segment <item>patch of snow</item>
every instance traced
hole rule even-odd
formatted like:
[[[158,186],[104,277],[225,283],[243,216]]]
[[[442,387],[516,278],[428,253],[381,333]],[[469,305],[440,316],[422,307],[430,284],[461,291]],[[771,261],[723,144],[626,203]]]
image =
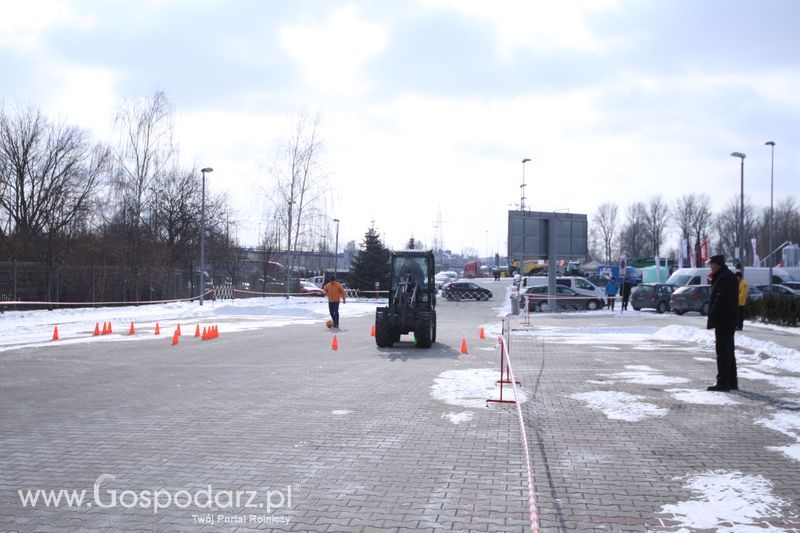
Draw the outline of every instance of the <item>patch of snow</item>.
[[[665,376],[661,374],[657,370],[647,366],[641,365],[630,365],[625,367],[629,371],[610,374],[601,374],[601,376],[607,377],[613,381],[620,382],[648,385],[666,385],[686,383],[692,380],[686,378]]]
[[[499,386],[496,382],[500,376],[497,369],[487,369],[448,370],[443,372],[435,379],[431,389],[431,395],[436,399],[452,405],[468,408],[486,408],[486,399],[493,399],[498,397]],[[513,388],[509,385],[504,387],[504,397],[513,398]],[[518,387],[517,389],[520,395],[519,402],[527,402],[527,395]]]
[[[667,389],[666,392],[668,392],[676,399],[685,403],[705,405],[737,405],[740,403],[731,399],[730,396],[724,393],[703,390],[685,389]]]
[[[455,424],[459,424],[463,422],[468,422],[472,420],[473,416],[473,411],[464,411],[459,413],[454,413],[450,412],[442,415],[441,418],[449,418],[450,421]]]
[[[771,419],[762,418],[755,421],[756,424],[773,430],[781,433],[797,441],[796,444],[780,447],[767,447],[771,450],[780,452],[797,461],[800,461],[800,413],[794,412],[781,412],[773,415]]]
[[[576,393],[569,397],[586,403],[590,408],[602,411],[609,419],[629,421],[633,422],[653,417],[662,417],[667,414],[668,410],[649,403],[643,402],[644,397],[616,391],[597,391],[585,393]]]
[[[338,416],[350,414],[352,412],[349,410],[334,410],[330,413],[333,415],[337,415]]]
[[[773,483],[759,475],[744,475],[740,472],[710,471],[704,473],[677,479],[686,479],[684,487],[695,495],[696,499],[662,506],[661,513],[668,514],[682,526],[691,530],[707,529],[719,532],[727,532],[786,531],[767,524],[769,519],[781,520],[783,508],[789,506],[791,502],[772,494]]]

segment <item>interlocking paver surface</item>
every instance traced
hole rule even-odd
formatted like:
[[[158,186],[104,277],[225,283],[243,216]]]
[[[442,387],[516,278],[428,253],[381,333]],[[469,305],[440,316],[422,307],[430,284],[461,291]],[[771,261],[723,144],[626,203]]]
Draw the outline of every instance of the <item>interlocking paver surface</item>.
[[[263,530],[326,531],[423,530],[528,531],[527,484],[516,411],[512,406],[466,407],[450,405],[430,395],[434,380],[447,370],[498,369],[499,354],[493,340],[477,340],[478,326],[498,323],[495,302],[439,303],[439,341],[431,350],[418,350],[408,341],[390,349],[377,349],[369,333],[372,316],[343,320],[338,352],[330,350],[331,334],[320,325],[295,325],[226,335],[222,322],[220,339],[204,342],[185,336],[177,347],[164,340],[57,346],[0,352],[0,530],[25,532],[66,530],[173,531]],[[792,444],[786,435],[754,424],[754,419],[793,409],[797,399],[765,381],[743,379],[733,406],[687,404],[674,398],[667,388],[703,389],[713,378],[713,363],[694,358],[714,356],[685,342],[652,350],[630,345],[601,350],[592,345],[560,344],[535,332],[538,326],[598,325],[598,320],[636,325],[638,319],[589,315],[536,317],[534,330],[512,335],[512,357],[528,401],[522,404],[530,445],[543,530],[646,531],[674,527],[662,506],[693,498],[680,477],[715,470],[760,474],[773,482],[773,493],[791,502],[778,517],[767,517],[775,527],[796,528],[800,479],[797,462],[767,447]],[[635,422],[610,419],[571,396],[590,391],[617,391],[641,396],[667,413]],[[155,513],[141,495],[158,490],[195,495],[207,490],[223,504],[219,510],[172,505]],[[83,506],[23,507],[18,489],[86,489]],[[691,380],[681,385],[641,385],[607,377],[631,365],[648,365],[662,374]],[[93,500],[93,487],[102,474],[111,475],[100,482],[100,507]],[[445,415],[467,412],[473,417],[456,424]],[[470,355],[459,354],[462,337],[469,341]],[[253,502],[228,502],[236,491]],[[782,334],[763,331],[760,336],[778,339]],[[115,489],[117,505],[109,506]]]

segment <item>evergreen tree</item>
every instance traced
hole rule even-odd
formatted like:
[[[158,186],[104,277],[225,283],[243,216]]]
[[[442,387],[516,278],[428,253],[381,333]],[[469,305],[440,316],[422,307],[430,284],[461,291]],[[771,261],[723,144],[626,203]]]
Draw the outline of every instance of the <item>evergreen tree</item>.
[[[418,244],[415,240],[413,236],[409,239],[409,240],[406,246],[406,249],[411,250],[418,248]]]
[[[390,270],[389,259],[389,251],[383,244],[375,229],[372,225],[365,235],[362,247],[354,259],[349,275],[349,286],[356,289],[365,290],[374,290],[376,281],[380,283],[380,290],[388,290]]]

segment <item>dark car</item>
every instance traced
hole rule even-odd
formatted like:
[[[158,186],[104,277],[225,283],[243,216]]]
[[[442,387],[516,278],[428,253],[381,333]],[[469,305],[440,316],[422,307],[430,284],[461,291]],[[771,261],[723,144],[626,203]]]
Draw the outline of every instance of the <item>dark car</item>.
[[[704,315],[708,315],[711,285],[691,285],[677,288],[672,294],[670,300],[670,307],[676,314],[680,315],[689,311],[696,311]]]
[[[756,287],[764,293],[765,297],[770,294],[794,298],[800,298],[800,291],[795,290],[786,286],[779,284],[772,284],[772,292],[770,293],[770,285],[760,285]]]
[[[570,288],[559,285],[556,285],[556,305],[558,309],[567,309],[576,310],[580,309],[595,310],[602,308],[603,304],[603,300],[590,296],[580,294]],[[548,286],[544,285],[528,287],[520,297],[521,301],[521,307],[525,305],[524,301],[526,299],[529,311],[541,311],[547,309],[549,296],[548,291]]]
[[[800,291],[800,281],[784,281],[780,284],[782,285],[796,291]]]
[[[491,291],[471,282],[453,282],[445,285],[442,289],[442,293],[445,298],[450,301],[465,300],[478,300],[485,301],[490,299],[494,296]]]
[[[676,287],[668,284],[646,283],[635,286],[630,297],[630,303],[634,310],[639,310],[643,308],[653,308],[660,314],[670,309],[670,298]]]

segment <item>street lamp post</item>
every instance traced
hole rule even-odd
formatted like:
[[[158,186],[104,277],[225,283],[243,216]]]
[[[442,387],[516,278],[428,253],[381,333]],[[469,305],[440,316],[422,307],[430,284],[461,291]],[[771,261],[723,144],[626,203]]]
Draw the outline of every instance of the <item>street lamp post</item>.
[[[522,183],[520,187],[521,198],[520,203],[520,208],[522,220],[522,232],[521,255],[520,267],[519,272],[521,277],[525,275],[525,222],[526,222],[524,213],[525,211],[525,202],[526,198],[525,193],[526,189],[525,176],[525,164],[531,161],[530,157],[522,159]]]
[[[730,156],[740,158],[740,208],[739,225],[740,245],[739,260],[741,264],[741,269],[742,277],[744,278],[745,261],[744,260],[745,253],[744,222],[743,178],[744,170],[744,160],[746,156],[744,153],[738,152],[733,152]]]
[[[339,229],[340,219],[332,219],[336,224],[335,248],[334,259],[334,275],[337,276],[338,262],[338,243]]]
[[[771,162],[770,185],[770,210],[769,229],[768,248],[769,256],[768,254],[769,268],[769,293],[772,294],[774,256],[772,256],[773,252],[773,222],[774,218],[773,199],[774,169],[774,152],[775,142],[771,141],[767,141],[764,146],[770,146],[771,150]]]
[[[201,206],[200,248],[200,271],[199,275],[200,279],[200,287],[199,304],[203,306],[203,301],[205,286],[205,193],[206,173],[214,172],[212,167],[206,167],[201,169],[202,177]]]

